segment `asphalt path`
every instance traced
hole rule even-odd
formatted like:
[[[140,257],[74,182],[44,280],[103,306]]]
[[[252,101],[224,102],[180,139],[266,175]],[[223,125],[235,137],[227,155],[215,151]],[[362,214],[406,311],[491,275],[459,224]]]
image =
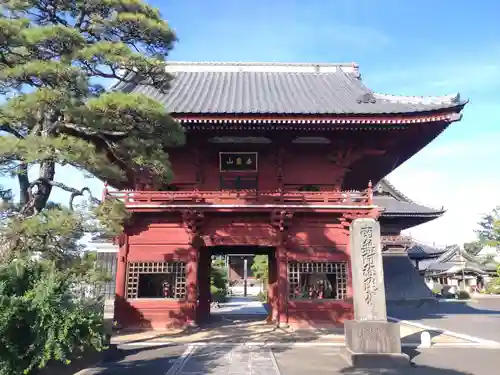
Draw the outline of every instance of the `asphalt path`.
[[[184,344],[173,347],[143,347],[123,350],[123,357],[114,362],[102,364],[99,368],[86,370],[77,375],[230,375],[304,375],[308,374],[323,375],[373,375],[377,374],[402,375],[496,375],[500,366],[500,349],[459,348],[437,348],[404,350],[411,356],[414,366],[404,369],[378,369],[374,370],[349,368],[340,355],[339,348],[325,347],[280,347],[276,348],[258,347],[243,348],[239,346],[222,346],[191,347]]]
[[[129,348],[124,350],[120,350],[120,354],[115,357],[113,361],[109,361],[102,364],[98,367],[81,371],[77,375],[165,375],[179,360],[187,348],[183,346],[161,347],[139,347]]]
[[[330,375],[373,375],[377,374],[398,375],[402,374],[425,375],[494,375],[500,373],[500,349],[454,347],[456,348],[405,349],[412,359],[414,366],[404,370],[388,369],[382,370],[350,369],[342,358],[338,347],[279,347],[271,348],[263,346],[221,345],[196,346],[184,345],[156,347],[139,346],[133,347],[128,346],[121,349],[118,358],[97,368],[85,370],[78,375],[218,375],[301,375],[305,374]],[[433,307],[409,308],[405,307],[389,308],[389,315],[402,320],[406,320],[483,339],[500,342],[500,299],[483,299],[465,303],[461,302],[441,303]]]
[[[481,299],[468,302],[442,302],[433,307],[428,306],[419,308],[397,307],[388,308],[388,314],[393,317],[403,320],[411,321],[426,325],[483,339],[500,342],[500,298],[493,298],[491,299]]]

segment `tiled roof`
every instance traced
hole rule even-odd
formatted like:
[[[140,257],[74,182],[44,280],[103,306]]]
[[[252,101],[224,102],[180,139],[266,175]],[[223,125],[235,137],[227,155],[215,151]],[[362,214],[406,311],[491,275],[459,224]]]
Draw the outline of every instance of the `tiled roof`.
[[[485,265],[471,255],[466,252],[462,250],[457,246],[452,246],[444,253],[432,263],[428,266],[426,270],[432,272],[436,273],[445,272],[453,268],[470,270],[481,273],[485,273],[486,269]]]
[[[169,90],[165,93],[146,85],[133,86],[119,83],[114,89],[145,94],[154,98],[164,104],[168,111],[173,114],[245,114],[334,115],[399,114],[432,111],[455,108],[459,111],[466,102],[457,94],[448,96],[426,97],[395,96],[375,93],[363,84],[356,64],[313,64],[243,63],[170,63],[167,70],[174,77]]]
[[[373,200],[375,204],[385,209],[381,215],[388,216],[432,216],[436,217],[441,216],[445,211],[441,209],[436,209],[425,206],[411,202],[400,201],[390,196],[374,196]]]
[[[398,190],[387,180],[383,179],[374,187],[374,203],[384,209],[382,216],[416,216],[439,217],[446,211],[443,208],[439,209],[431,208],[414,202],[409,198]]]
[[[433,258],[436,258],[449,250],[445,248],[438,248],[424,244],[415,242],[409,248],[407,252],[408,256],[412,259],[417,260]]]

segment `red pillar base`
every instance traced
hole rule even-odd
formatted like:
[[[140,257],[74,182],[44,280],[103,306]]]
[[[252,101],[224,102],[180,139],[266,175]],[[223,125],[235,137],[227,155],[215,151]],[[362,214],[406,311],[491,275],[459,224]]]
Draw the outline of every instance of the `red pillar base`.
[[[210,283],[211,259],[211,255],[207,248],[200,250],[198,261],[198,292],[199,292],[197,304],[197,312],[196,317],[198,325],[199,324],[209,321],[210,315],[210,304],[211,300]]]

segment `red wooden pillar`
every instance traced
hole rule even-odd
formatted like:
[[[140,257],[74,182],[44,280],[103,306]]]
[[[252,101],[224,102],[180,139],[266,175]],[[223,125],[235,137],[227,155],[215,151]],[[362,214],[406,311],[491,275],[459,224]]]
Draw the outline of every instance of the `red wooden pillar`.
[[[126,296],[126,276],[127,266],[128,246],[129,248],[128,239],[128,234],[122,234],[118,254],[116,276],[115,284],[116,284],[115,290],[118,297],[125,298]]]
[[[268,316],[268,321],[278,322],[278,302],[277,283],[278,274],[276,257],[276,253],[274,251],[269,257],[268,262],[269,266],[268,273],[269,271],[268,280],[268,302],[270,306],[271,310]]]
[[[186,323],[190,325],[194,325],[196,318],[196,308],[198,296],[198,257],[199,250],[195,247],[191,246],[188,250],[188,259],[186,273],[186,289],[187,294],[186,298],[188,305],[187,311],[185,313]]]
[[[277,279],[276,286],[275,290],[277,295],[277,321],[278,325],[284,326],[288,325],[288,270],[287,251],[285,245],[281,245],[276,247]]]
[[[198,264],[198,296],[197,313],[196,315],[198,323],[202,323],[208,321],[210,314],[210,304],[211,300],[210,283],[211,260],[211,256],[210,252],[208,248],[202,248],[199,253]]]
[[[128,246],[129,248],[128,239],[128,235],[124,233],[120,237],[120,243],[119,250],[117,254],[117,264],[115,282],[115,304],[114,315],[115,319],[119,322],[121,321],[126,310],[126,282],[127,264]]]
[[[344,225],[348,229],[346,234],[347,236],[347,242],[346,240],[347,248],[348,261],[347,268],[347,279],[346,292],[346,296],[345,300],[350,304],[350,308],[349,312],[344,315],[344,318],[350,319],[354,319],[354,302],[353,304],[354,299],[352,283],[352,272],[353,274],[351,258],[352,260],[352,253],[350,233],[349,229],[351,224],[352,224],[352,220],[348,220]]]

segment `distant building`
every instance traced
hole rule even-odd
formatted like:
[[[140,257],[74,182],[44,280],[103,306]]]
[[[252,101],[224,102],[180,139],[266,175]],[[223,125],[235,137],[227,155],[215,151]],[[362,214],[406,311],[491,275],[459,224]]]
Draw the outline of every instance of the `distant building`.
[[[445,285],[450,286],[456,286],[471,291],[475,289],[482,289],[495,274],[498,265],[497,261],[500,260],[495,249],[492,250],[485,248],[479,252],[475,257],[458,246],[450,246],[438,257],[434,259],[427,258],[428,263],[423,271],[427,283],[431,289],[437,285],[441,286]]]

